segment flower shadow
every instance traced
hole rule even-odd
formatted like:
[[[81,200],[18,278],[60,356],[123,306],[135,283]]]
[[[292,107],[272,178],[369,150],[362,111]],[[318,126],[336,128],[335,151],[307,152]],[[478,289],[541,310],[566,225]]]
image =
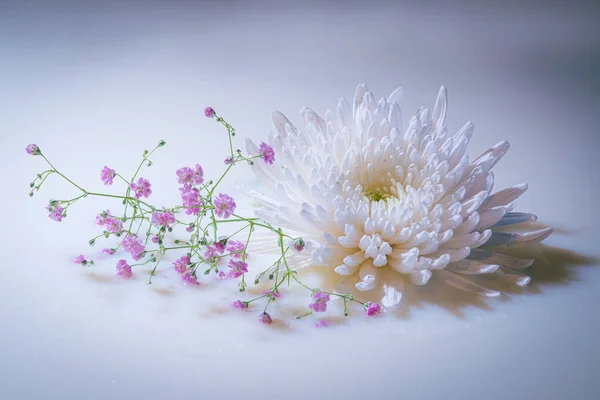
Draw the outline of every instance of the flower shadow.
[[[386,274],[385,278],[388,282],[392,280],[404,279],[404,289],[402,303],[398,307],[387,312],[401,319],[408,319],[415,310],[437,307],[444,309],[458,318],[465,318],[465,312],[469,309],[474,308],[491,311],[499,302],[510,301],[511,296],[517,296],[543,294],[545,288],[560,285],[566,285],[578,281],[578,271],[581,267],[598,265],[600,260],[594,257],[577,253],[569,249],[545,245],[538,245],[533,247],[517,246],[509,247],[499,250],[503,253],[521,258],[530,258],[536,261],[524,272],[531,277],[531,282],[526,287],[520,287],[493,276],[487,275],[468,277],[476,283],[502,293],[501,297],[485,297],[457,289],[445,284],[437,278],[435,272],[428,285],[420,286],[413,285],[401,276],[393,273]],[[324,286],[331,288],[336,287],[339,292],[351,292],[359,301],[380,301],[382,295],[381,291],[359,292],[354,289],[352,284],[345,283],[333,274],[324,274],[320,271],[324,276]]]

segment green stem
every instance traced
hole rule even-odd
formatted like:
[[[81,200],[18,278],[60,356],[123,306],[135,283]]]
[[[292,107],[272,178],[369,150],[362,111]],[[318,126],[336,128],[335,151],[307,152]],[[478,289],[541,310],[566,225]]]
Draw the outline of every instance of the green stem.
[[[85,193],[87,193],[87,191],[72,181],[67,177],[64,175],[59,171],[56,168],[44,155],[40,153],[40,154],[43,158],[57,174],[58,174],[74,186],[80,190]]]

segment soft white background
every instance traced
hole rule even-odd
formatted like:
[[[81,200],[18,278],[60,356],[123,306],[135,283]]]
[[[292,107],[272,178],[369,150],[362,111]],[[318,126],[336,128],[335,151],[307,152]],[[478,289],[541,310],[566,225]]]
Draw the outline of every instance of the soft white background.
[[[0,399],[308,399],[533,399],[598,398],[600,268],[597,232],[598,172],[598,13],[590,2],[539,2],[478,5],[474,2],[420,2],[418,7],[405,2],[198,2],[57,2],[1,1],[0,6],[0,155],[3,180],[0,279]],[[238,128],[238,148],[247,136],[260,140],[270,128],[269,112],[276,107],[300,125],[299,108],[309,106],[321,114],[341,96],[351,97],[357,83],[365,82],[379,99],[401,84],[405,89],[405,121],[420,104],[432,107],[439,84],[448,86],[450,103],[448,125],[454,131],[471,119],[477,128],[469,152],[474,156],[504,138],[513,146],[496,169],[496,188],[528,181],[531,187],[519,202],[519,210],[536,212],[542,221],[558,228],[546,244],[570,250],[546,250],[547,264],[534,266],[532,288],[523,293],[486,302],[450,291],[402,316],[336,318],[328,329],[314,329],[315,320],[294,321],[285,316],[270,327],[256,323],[257,312],[240,313],[227,307],[239,294],[223,286],[191,288],[182,286],[166,263],[151,287],[140,273],[130,282],[113,278],[115,260],[100,256],[101,244],[89,249],[87,240],[99,232],[92,219],[99,210],[120,205],[92,200],[75,205],[61,225],[47,219],[44,206],[49,198],[77,194],[55,178],[30,200],[27,185],[44,166],[41,159],[26,155],[23,148],[33,141],[72,179],[91,189],[102,189],[98,171],[107,164],[129,176],[143,150],[164,139],[169,143],[154,157],[155,165],[142,173],[153,182],[154,204],[169,204],[178,197],[174,169],[200,161],[209,177],[220,171],[226,150],[225,133],[201,113],[209,103]],[[241,167],[226,185],[233,190],[234,181],[253,183],[248,168]],[[81,268],[70,260],[82,252],[97,260],[93,268]]]

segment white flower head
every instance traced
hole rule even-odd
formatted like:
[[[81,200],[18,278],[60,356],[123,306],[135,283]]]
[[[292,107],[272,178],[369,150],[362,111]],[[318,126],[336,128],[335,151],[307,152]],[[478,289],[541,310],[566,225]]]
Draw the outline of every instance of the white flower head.
[[[532,214],[512,212],[516,199],[528,188],[525,183],[491,194],[495,175],[490,171],[509,149],[508,141],[500,142],[472,162],[465,153],[473,132],[473,124],[469,121],[455,134],[449,135],[444,124],[447,108],[447,90],[441,86],[432,112],[421,107],[404,130],[400,106],[402,92],[400,88],[378,102],[364,84],[356,89],[352,108],[344,98],[339,100],[335,111],[327,110],[324,119],[307,107],[301,111],[305,126],[304,132],[300,131],[280,112],[272,113],[276,131],[268,136],[277,158],[273,166],[256,163],[253,170],[271,190],[270,194],[251,192],[260,205],[255,214],[264,220],[295,232],[306,241],[306,251],[314,264],[332,268],[340,275],[355,277],[355,287],[362,292],[372,290],[382,284],[384,294],[382,304],[388,308],[399,304],[402,297],[403,279],[380,283],[381,268],[388,268],[404,275],[415,285],[425,285],[434,274],[453,286],[488,296],[498,296],[499,292],[487,289],[465,278],[468,274],[493,274],[523,286],[530,279],[520,271],[530,265],[533,260],[522,260],[491,251],[494,246],[541,241],[551,233],[551,228],[521,233],[497,232],[491,228],[535,220]],[[258,147],[249,139],[247,145],[250,154],[258,154]]]

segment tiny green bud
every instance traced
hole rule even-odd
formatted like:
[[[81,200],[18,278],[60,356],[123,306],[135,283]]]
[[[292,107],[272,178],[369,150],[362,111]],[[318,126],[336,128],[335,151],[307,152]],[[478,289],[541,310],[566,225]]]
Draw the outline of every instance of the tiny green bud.
[[[257,284],[259,284],[259,280],[257,277],[254,282],[255,286]]]
[[[143,155],[143,157],[146,157],[148,154],[149,153],[148,150],[144,150]]]
[[[35,185],[35,183],[33,182],[30,183],[30,188],[33,188]]]
[[[167,143],[163,140],[160,140],[158,146],[158,147],[162,147]]]
[[[180,242],[181,241],[177,239],[173,242],[176,244],[179,244]]]
[[[32,193],[31,191],[29,194],[30,197],[33,197],[34,195],[33,191]]]
[[[91,239],[90,241],[89,239],[89,244],[90,246],[94,246],[95,244],[95,239]]]
[[[168,232],[172,232],[173,230],[172,226],[171,228],[170,226],[168,229]]]
[[[210,273],[210,269],[208,269],[204,271],[204,275],[209,275]]]
[[[148,160],[147,166],[150,167],[153,165],[152,161]]]
[[[269,274],[268,278],[270,279],[268,280],[273,280],[274,279],[274,275],[273,274]]]

